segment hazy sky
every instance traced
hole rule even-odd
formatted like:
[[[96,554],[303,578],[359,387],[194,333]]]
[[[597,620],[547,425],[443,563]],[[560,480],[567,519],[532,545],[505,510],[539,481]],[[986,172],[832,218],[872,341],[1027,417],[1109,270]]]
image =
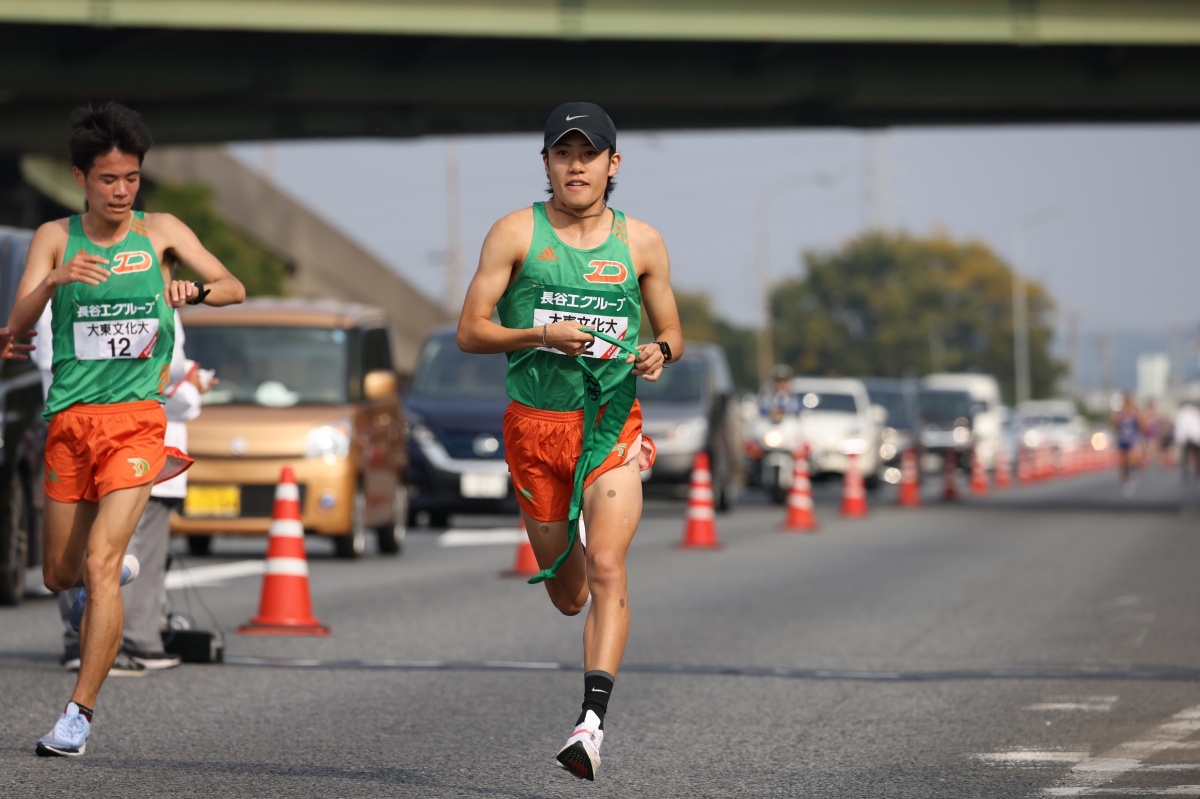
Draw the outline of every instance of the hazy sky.
[[[899,129],[871,137],[853,131],[619,132],[618,148],[624,156],[612,205],[659,228],[667,242],[676,287],[709,292],[719,313],[739,324],[758,324],[761,305],[755,258],[755,218],[765,195],[775,194],[768,205],[770,272],[773,279],[798,274],[802,249],[829,249],[863,230],[873,213],[910,232],[924,234],[940,227],[957,239],[980,238],[1010,259],[1020,230],[1026,240],[1020,272],[1045,283],[1063,311],[1077,313],[1083,330],[1137,328],[1160,331],[1177,324],[1192,334],[1200,319],[1200,125]],[[437,299],[445,299],[447,283],[440,255],[447,249],[446,140],[415,139],[233,145],[234,154],[256,169],[266,169],[282,189],[327,218]],[[475,267],[481,243],[493,220],[544,196],[540,130],[524,135],[458,137],[463,268],[459,297]]]

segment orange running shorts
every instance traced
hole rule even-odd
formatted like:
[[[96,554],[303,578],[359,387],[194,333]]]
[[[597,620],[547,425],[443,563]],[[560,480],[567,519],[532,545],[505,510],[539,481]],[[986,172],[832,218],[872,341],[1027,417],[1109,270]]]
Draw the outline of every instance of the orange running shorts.
[[[574,470],[582,450],[583,410],[563,412],[540,410],[512,401],[506,411],[503,424],[505,456],[511,474],[519,505],[526,515],[539,521],[558,521],[568,518],[574,482]],[[635,400],[616,444],[602,463],[586,477],[585,488],[602,474],[638,457],[641,451],[642,414],[639,402]]]
[[[114,490],[133,487],[156,481],[167,464],[168,451],[164,444],[166,417],[162,404],[153,400],[107,405],[76,404],[56,414],[50,422],[46,446],[45,469],[45,488],[47,496],[59,502],[76,503],[83,500],[95,502]]]

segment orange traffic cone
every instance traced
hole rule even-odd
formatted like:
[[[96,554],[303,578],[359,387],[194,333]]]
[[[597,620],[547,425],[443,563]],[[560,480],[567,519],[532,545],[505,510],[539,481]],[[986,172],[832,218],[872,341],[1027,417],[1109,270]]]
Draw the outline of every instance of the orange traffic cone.
[[[982,496],[988,494],[988,481],[986,471],[983,465],[979,452],[979,448],[977,444],[972,451],[972,463],[970,489],[972,493],[977,496]]]
[[[1029,484],[1035,481],[1033,458],[1033,452],[1031,448],[1024,446],[1019,446],[1017,456],[1017,483],[1024,485]]]
[[[901,479],[898,497],[898,504],[903,507],[920,507],[920,487],[917,461],[915,451],[910,448],[902,452],[901,463]]]
[[[997,448],[995,466],[994,482],[997,489],[1008,489],[1011,485],[1011,467],[1009,461],[1009,454],[1005,442],[1000,442]]]
[[[847,455],[847,467],[844,475],[843,494],[841,509],[842,516],[848,518],[861,518],[866,516],[868,511],[865,491],[861,472],[858,463],[858,454],[851,453]]]
[[[787,512],[781,529],[785,532],[815,532],[818,527],[814,517],[810,475],[808,464],[809,453],[807,444],[801,444],[796,449],[794,456],[793,480],[787,498]]]
[[[712,480],[708,455],[702,451],[696,455],[691,476],[684,535],[680,547],[685,548],[715,548],[720,546],[715,529],[715,511],[712,488]]]
[[[308,571],[300,512],[299,493],[292,468],[285,465],[276,489],[266,557],[266,571],[262,588],[258,615],[238,628],[238,633],[280,635],[328,635],[331,631],[312,615],[308,581]]]
[[[540,569],[528,536],[523,514],[520,514],[518,526],[522,537],[517,544],[513,565],[509,571],[502,572],[502,576],[521,577],[527,577],[538,573]]]
[[[954,502],[958,500],[957,478],[957,462],[956,451],[952,449],[944,450],[944,485],[942,497],[943,501],[950,502]]]

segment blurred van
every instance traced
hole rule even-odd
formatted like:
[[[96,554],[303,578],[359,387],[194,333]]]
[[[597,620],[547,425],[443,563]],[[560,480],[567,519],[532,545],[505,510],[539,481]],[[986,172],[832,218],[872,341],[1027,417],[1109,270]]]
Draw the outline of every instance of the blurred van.
[[[655,382],[639,380],[637,391],[643,414],[643,432],[654,440],[657,451],[656,462],[645,478],[647,493],[655,493],[658,488],[675,495],[686,497],[696,457],[701,452],[706,453],[710,462],[715,508],[723,512],[732,509],[745,479],[742,454],[743,416],[724,349],[715,343],[686,342],[685,357],[664,369]]]
[[[189,549],[196,554],[208,553],[215,535],[265,535],[269,528],[276,485],[285,466],[292,466],[299,488],[302,523],[306,533],[332,537],[338,556],[354,559],[365,552],[369,532],[375,533],[380,553],[398,554],[405,538],[407,510],[405,423],[397,389],[391,328],[383,310],[362,305],[297,299],[253,298],[241,305],[219,308],[186,306],[182,314],[188,357],[216,373],[216,382],[205,395],[202,415],[188,424],[189,453],[196,461],[189,473],[187,494],[182,509],[172,517],[172,532],[188,536]]]
[[[922,378],[920,385],[922,389],[965,391],[971,398],[970,416],[971,420],[971,435],[977,453],[985,469],[993,469],[997,452],[1002,440],[1004,416],[1000,387],[995,377],[986,374],[970,373],[935,373]]]

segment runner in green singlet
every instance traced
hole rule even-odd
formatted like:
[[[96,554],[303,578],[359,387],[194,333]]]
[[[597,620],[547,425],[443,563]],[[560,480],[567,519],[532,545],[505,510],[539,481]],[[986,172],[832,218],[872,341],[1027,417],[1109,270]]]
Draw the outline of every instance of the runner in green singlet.
[[[152,140],[139,114],[112,102],[98,109],[76,109],[68,144],[75,178],[88,200],[85,214],[43,224],[34,234],[8,326],[13,333],[31,330],[48,303],[52,303],[53,375],[45,412],[50,421],[46,451],[43,579],[55,592],[82,586],[81,601],[72,611],[72,625],[80,625],[81,664],[73,694],[55,728],[36,743],[38,755],[83,755],[95,700],[120,645],[123,617],[119,585],[137,576],[138,562],[124,553],[155,481],[173,476],[167,450],[162,396],[174,337],[174,309],[188,302],[224,305],[243,301],[244,288],[181,221],[168,214],[144,214],[133,211],[143,158]],[[169,258],[190,266],[204,281],[174,280],[164,265]]]
[[[558,754],[557,763],[579,778],[593,779],[599,767],[604,717],[627,639],[630,613],[625,558],[642,513],[642,493],[639,466],[649,442],[641,437],[641,413],[635,397],[637,379],[657,380],[667,362],[682,355],[683,341],[664,242],[656,229],[606,206],[620,162],[613,122],[597,104],[572,102],[555,109],[546,123],[542,156],[550,187],[550,200],[512,213],[495,223],[484,242],[478,268],[466,294],[457,339],[464,352],[507,353],[509,406],[504,423],[505,453],[534,552],[543,571],[530,582],[543,581],[553,604],[564,615],[577,615],[592,600],[584,626],[584,702],[573,733]],[[654,342],[637,345],[643,307],[653,330]],[[580,520],[586,523],[586,547],[575,545]]]

